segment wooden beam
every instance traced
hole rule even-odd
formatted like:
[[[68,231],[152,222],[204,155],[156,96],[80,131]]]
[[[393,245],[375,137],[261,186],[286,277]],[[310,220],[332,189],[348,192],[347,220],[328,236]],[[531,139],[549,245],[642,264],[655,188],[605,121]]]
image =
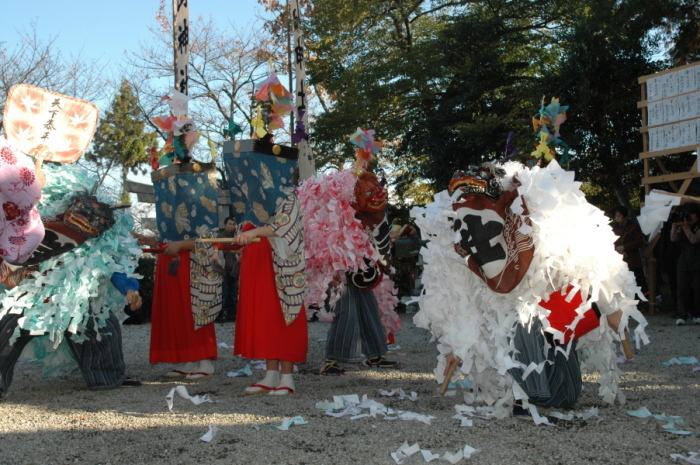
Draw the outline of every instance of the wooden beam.
[[[687,180],[700,177],[700,173],[696,172],[687,172],[683,173],[678,173],[644,178],[642,181],[643,185],[652,184],[672,181],[681,180]]]
[[[137,193],[137,198],[138,202],[147,203],[156,203],[156,198],[155,194],[154,194]]]
[[[153,186],[149,184],[145,184],[127,180],[125,183],[125,191],[139,194],[155,194]]]
[[[667,174],[669,173],[661,159],[657,157],[658,158],[654,158],[654,160],[658,166],[659,166],[662,171],[663,174]],[[679,189],[675,182],[671,181],[668,182],[673,190],[676,194],[679,190]],[[645,174],[645,178],[650,178],[649,173]],[[648,160],[644,160],[645,163]]]
[[[644,159],[651,158],[659,156],[675,154],[686,152],[691,152],[696,151],[697,147],[697,143],[693,145],[687,146],[659,151],[653,152],[646,151],[639,154],[639,159]]]
[[[691,179],[686,179],[681,186],[681,187],[678,192],[679,194],[684,195],[687,191],[692,181],[692,177]],[[698,171],[698,162],[696,158],[690,170],[694,172]]]

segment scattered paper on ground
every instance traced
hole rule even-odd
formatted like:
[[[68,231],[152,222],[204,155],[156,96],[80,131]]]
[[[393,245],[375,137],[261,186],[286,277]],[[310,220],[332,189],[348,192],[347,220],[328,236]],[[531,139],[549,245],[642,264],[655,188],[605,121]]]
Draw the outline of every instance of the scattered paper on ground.
[[[697,358],[693,357],[680,357],[676,358],[673,358],[667,361],[662,363],[662,365],[667,367],[676,364],[689,364],[696,365],[700,364]]]
[[[391,420],[400,419],[409,421],[414,420],[430,425],[431,421],[435,417],[408,411],[398,410],[391,409],[380,403],[363,395],[362,401],[357,394],[348,395],[334,396],[333,402],[325,400],[317,403],[316,408],[324,411],[327,415],[339,418],[345,416],[350,415],[350,419],[354,420],[367,417],[375,417],[380,416],[387,420]],[[335,410],[342,410],[336,413]]]
[[[700,465],[700,454],[696,452],[689,452],[687,457],[682,454],[670,454],[670,457],[674,459],[680,459],[692,464],[699,465]]]
[[[380,389],[379,392],[382,396],[392,397],[396,395],[402,400],[407,399],[415,402],[418,396],[416,392],[411,392],[410,396],[406,394],[402,388],[397,388],[390,391]]]
[[[667,432],[682,435],[692,435],[695,433],[677,428],[679,427],[684,427],[685,423],[681,416],[672,416],[664,414],[653,414],[645,407],[641,407],[641,408],[627,412],[629,415],[640,418],[646,418],[651,416],[658,420],[665,422],[661,427]]]
[[[253,427],[257,429],[264,428],[268,428],[277,429],[282,431],[286,431],[292,426],[304,425],[308,424],[308,421],[304,420],[301,416],[297,416],[293,418],[284,418],[280,425],[273,425],[253,423]]]
[[[229,377],[233,377],[250,376],[252,375],[252,371],[250,365],[251,364],[245,364],[247,365],[243,368],[235,372],[230,372],[226,375]]]
[[[410,446],[406,440],[396,451],[391,453],[391,456],[398,465],[402,464],[405,459],[414,454],[420,452],[426,463],[440,458],[441,456],[425,449],[421,449],[418,443],[411,445]],[[472,454],[477,453],[479,449],[475,449],[468,445],[466,445],[455,453],[446,452],[442,455],[442,459],[447,461],[452,464],[459,462],[463,458],[470,458]]]
[[[229,432],[222,429],[213,425],[209,424],[208,426],[209,428],[208,432],[199,439],[206,442],[211,442],[218,433],[221,432],[225,433],[230,434]]]
[[[191,396],[189,394],[186,387],[182,385],[179,385],[172,389],[166,396],[166,400],[169,410],[172,411],[174,400],[174,396],[176,392],[180,397],[185,399],[190,400],[193,404],[198,405],[204,402],[208,402],[213,403],[208,394],[200,397],[199,395]]]

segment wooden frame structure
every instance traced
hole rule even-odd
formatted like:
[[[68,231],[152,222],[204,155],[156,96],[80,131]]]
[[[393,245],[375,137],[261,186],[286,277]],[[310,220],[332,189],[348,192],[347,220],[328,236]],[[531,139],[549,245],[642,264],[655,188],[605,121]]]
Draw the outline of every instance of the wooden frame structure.
[[[700,155],[700,85],[700,61],[654,74],[640,77],[638,81],[641,87],[641,99],[636,106],[642,111],[642,125],[640,129],[643,139],[643,151],[638,155],[644,164],[644,174],[642,182],[646,196],[650,193],[654,184],[668,183],[676,196],[681,197],[681,201],[700,201],[700,198],[685,195],[693,179],[700,178],[697,158],[687,172],[670,173],[660,157],[695,151]],[[655,314],[656,276],[656,260],[653,254],[654,249],[660,238],[658,234],[650,240],[646,252],[649,290],[651,298],[649,304],[650,313]],[[663,174],[655,176],[650,175],[653,164],[657,166]]]

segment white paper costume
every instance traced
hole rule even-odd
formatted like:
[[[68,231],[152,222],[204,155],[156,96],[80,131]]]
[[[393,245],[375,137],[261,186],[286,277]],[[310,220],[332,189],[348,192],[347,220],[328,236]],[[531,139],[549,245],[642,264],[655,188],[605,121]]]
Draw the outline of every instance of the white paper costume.
[[[411,211],[427,245],[421,250],[425,264],[422,278],[424,289],[414,321],[418,326],[430,330],[438,342],[439,356],[435,374],[438,381],[443,382],[446,356],[451,353],[463,361],[453,377],[466,376],[473,389],[465,394],[465,401],[495,406],[494,416],[507,416],[514,400],[523,400],[528,407],[527,395],[510,373],[519,367],[525,380],[534,373],[543,372],[548,361],[526,366],[515,359],[514,338],[518,324],[531,331],[539,325],[556,339],[567,342],[554,346],[554,352],[568,356],[576,343],[582,371],[600,373],[599,395],[608,403],[626,400],[618,385],[621,372],[617,366],[614,345],[619,338],[602,317],[599,326],[573,342],[572,332],[585,315],[590,318],[593,302],[597,304],[603,316],[622,310],[620,331],[627,327],[630,317],[639,322],[634,331],[638,341],[648,342],[644,329],[646,321],[636,307],[635,293],[639,292],[633,276],[613,246],[615,237],[603,212],[587,202],[572,172],[565,171],[554,160],[545,168],[528,169],[514,162],[481,169],[451,195],[446,190],[436,194],[432,203]],[[479,183],[480,170],[497,174],[489,183],[502,190],[500,196],[511,196],[500,214],[486,208],[470,209],[470,201],[485,196],[468,188]],[[549,310],[543,307],[554,292],[565,293],[557,299],[570,301],[580,295],[582,302],[575,310],[576,318],[564,329],[550,325]]]

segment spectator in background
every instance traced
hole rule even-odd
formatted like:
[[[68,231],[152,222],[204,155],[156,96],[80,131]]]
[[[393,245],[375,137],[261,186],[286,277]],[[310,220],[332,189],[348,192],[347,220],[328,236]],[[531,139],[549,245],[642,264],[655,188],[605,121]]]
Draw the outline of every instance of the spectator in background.
[[[677,265],[677,302],[679,314],[676,324],[680,326],[685,324],[685,318],[691,317],[694,324],[700,324],[700,203],[691,202],[683,205],[679,215],[674,218],[671,230],[671,241],[681,243],[681,250]]]
[[[237,307],[238,301],[238,284],[240,263],[239,262],[239,254],[225,249],[223,252],[225,263],[225,273],[223,279],[223,303],[222,310],[216,321],[220,323],[227,322],[232,322],[236,320]],[[232,238],[236,236],[237,225],[234,217],[227,217],[224,221],[224,228],[223,237]]]
[[[647,281],[645,276],[641,253],[643,248],[647,245],[639,225],[635,220],[629,217],[629,212],[627,208],[623,206],[618,206],[613,211],[614,218],[613,231],[618,237],[614,244],[615,250],[623,256],[623,260],[627,263],[629,269],[634,273],[637,285],[640,287],[643,294],[648,296],[648,288]]]

